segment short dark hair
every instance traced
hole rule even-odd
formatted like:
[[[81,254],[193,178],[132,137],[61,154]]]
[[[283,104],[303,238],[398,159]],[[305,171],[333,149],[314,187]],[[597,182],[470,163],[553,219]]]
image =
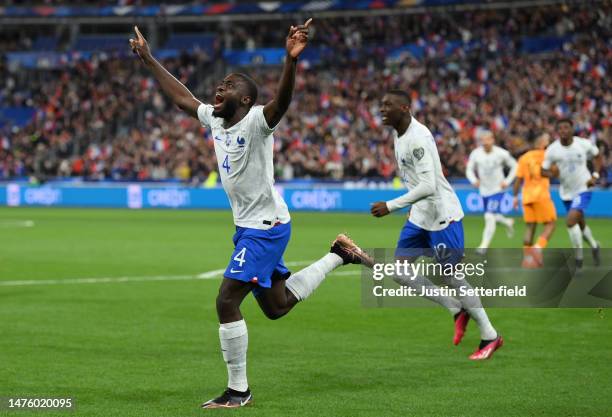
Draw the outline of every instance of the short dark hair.
[[[404,102],[409,105],[411,104],[411,98],[410,94],[403,90],[397,89],[391,89],[393,90],[388,90],[386,94],[391,95],[397,96],[403,99]]]
[[[563,123],[567,123],[571,126],[573,126],[573,120],[569,117],[561,117],[563,118],[559,118],[556,123],[557,126]]]
[[[249,76],[243,73],[234,73],[233,75],[241,79],[245,84],[247,88],[247,94],[251,99],[251,105],[254,105],[256,103],[258,96],[258,88],[256,82]]]

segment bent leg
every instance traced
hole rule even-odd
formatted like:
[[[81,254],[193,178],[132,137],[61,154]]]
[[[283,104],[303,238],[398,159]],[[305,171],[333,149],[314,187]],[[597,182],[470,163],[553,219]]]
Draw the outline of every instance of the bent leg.
[[[285,283],[286,288],[298,301],[302,301],[309,297],[329,273],[343,264],[343,259],[338,255],[334,253],[328,253],[320,259],[312,264],[292,275]]]
[[[267,318],[274,320],[282,317],[286,314],[300,301],[294,296],[292,292],[287,289],[285,280],[275,280],[272,284],[271,288],[260,289],[255,297],[262,311],[263,311]]]
[[[462,221],[452,223],[444,230],[431,233],[431,246],[440,249],[436,250],[436,260],[444,265],[455,265],[461,262],[463,258],[464,238]],[[491,323],[485,310],[482,306],[479,296],[457,296],[462,306],[475,321],[479,328],[482,341],[494,340],[498,336],[497,332]],[[470,293],[466,291],[472,288],[466,278],[453,275],[444,277],[446,283],[456,289],[464,289],[464,291],[457,291],[458,294]]]

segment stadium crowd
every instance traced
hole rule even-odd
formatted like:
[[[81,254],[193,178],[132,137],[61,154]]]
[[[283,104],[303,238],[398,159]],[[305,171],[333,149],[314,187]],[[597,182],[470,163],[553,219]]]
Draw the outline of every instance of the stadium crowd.
[[[606,73],[612,63],[610,3],[604,2],[595,7],[554,7],[431,15],[318,20],[312,46],[328,46],[331,51],[317,67],[302,61],[292,107],[276,132],[276,177],[286,180],[303,177],[345,179],[350,178],[392,178],[395,172],[394,157],[389,145],[390,132],[381,126],[378,106],[384,89],[401,88],[412,93],[414,115],[430,127],[436,138],[447,176],[463,176],[467,157],[484,129],[494,130],[498,142],[516,156],[526,151],[537,134],[554,131],[554,121],[561,116],[573,116],[578,133],[596,141],[604,154],[606,167],[612,166],[609,147],[612,118],[612,81]],[[113,54],[99,54],[59,70],[9,71],[5,61],[0,61],[0,105],[36,107],[33,121],[21,129],[6,125],[0,132],[0,177],[31,176],[41,179],[76,176],[90,179],[161,180],[171,178],[197,183],[205,180],[216,167],[212,140],[200,125],[169,104],[137,59]],[[211,100],[215,85],[226,70],[216,56],[195,52],[164,61],[164,65],[204,101]],[[219,36],[218,48],[282,45],[286,30],[268,30],[282,25],[268,25],[248,25]],[[560,50],[539,54],[521,53],[521,37],[530,35],[573,35]],[[246,69],[259,83],[261,104],[271,97],[280,74],[267,68]],[[418,60],[407,52],[389,60],[388,51],[412,41],[426,46],[424,58]],[[450,54],[444,49],[450,40],[462,41]]]

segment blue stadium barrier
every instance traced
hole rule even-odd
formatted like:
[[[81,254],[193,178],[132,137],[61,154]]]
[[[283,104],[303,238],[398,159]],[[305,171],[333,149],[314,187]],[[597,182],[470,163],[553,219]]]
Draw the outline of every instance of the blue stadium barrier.
[[[313,1],[306,0],[285,2],[266,1],[249,3],[236,3],[229,1],[224,3],[206,4],[191,4],[186,0],[185,4],[137,6],[107,6],[103,7],[69,6],[23,7],[16,6],[0,7],[0,17],[55,17],[88,16],[108,17],[117,16],[188,16],[245,14],[266,13],[287,13],[340,10],[371,10],[385,8],[403,8],[419,6],[429,7],[434,6],[451,6],[461,4],[474,4],[489,3],[496,0],[353,0]]]
[[[104,51],[108,55],[124,57],[132,57],[126,42],[131,35],[120,35],[98,36],[87,35],[79,37],[71,52],[54,52],[50,50],[43,51],[11,52],[6,53],[6,57],[9,64],[27,68],[38,68],[45,69],[62,67],[67,64],[81,60],[90,60],[95,51]],[[282,48],[258,48],[250,51],[244,50],[229,50],[223,52],[223,58],[228,64],[240,66],[261,65],[281,65],[287,52]],[[157,58],[162,59],[179,56],[182,50],[193,51],[196,46],[212,55],[214,39],[211,35],[175,34],[168,41],[163,48],[153,51]],[[560,49],[564,43],[570,41],[572,37],[526,37],[521,39],[521,51],[528,53],[537,53]],[[392,60],[397,60],[407,53],[418,59],[424,59],[428,47],[438,48],[437,44],[430,44],[420,45],[416,43],[411,43],[387,51],[386,56]],[[333,59],[335,51],[327,47],[307,48],[302,55],[300,59],[314,65],[318,64],[326,59]],[[450,55],[458,49],[470,50],[482,46],[479,41],[472,41],[465,44],[460,41],[449,41],[444,44],[445,55]],[[368,55],[374,46],[353,51],[353,55],[361,54]],[[511,39],[502,39],[503,45]]]
[[[55,36],[40,36],[35,39],[32,45],[31,49],[38,51],[52,51],[57,49],[58,43],[58,38]]]
[[[214,44],[216,36],[213,34],[198,34],[190,33],[188,34],[172,34],[164,45],[162,49],[171,50],[177,50],[181,51],[186,50],[191,51],[197,48],[207,52],[211,56],[214,50]]]
[[[135,209],[150,208],[195,209],[230,209],[228,200],[222,188],[194,188],[170,184],[161,186],[136,184],[109,186],[83,185],[55,185],[33,186],[25,184],[11,183],[0,186],[0,205],[9,206],[35,206],[129,208]],[[278,188],[291,210],[302,211],[369,212],[371,202],[389,200],[402,194],[403,190],[381,189],[359,189],[307,187],[303,188],[279,185]],[[595,190],[587,212],[587,216],[604,217],[612,217],[612,190]],[[460,188],[457,193],[466,214],[475,214],[483,212],[482,200],[474,189]],[[502,201],[502,210],[507,213],[518,214],[512,210],[512,197],[508,193]],[[552,194],[559,216],[563,215],[565,210],[555,188]]]
[[[36,113],[36,109],[29,107],[0,107],[0,127],[2,127],[6,124],[19,127],[23,127],[27,125],[32,119]]]
[[[121,35],[83,35],[77,38],[73,48],[80,51],[92,51],[113,50],[124,49],[128,48],[128,39],[130,38],[130,34],[125,34]]]

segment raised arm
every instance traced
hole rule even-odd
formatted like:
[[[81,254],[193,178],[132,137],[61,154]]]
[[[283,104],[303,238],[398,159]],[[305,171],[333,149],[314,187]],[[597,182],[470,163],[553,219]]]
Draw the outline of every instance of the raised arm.
[[[153,57],[147,42],[139,30],[137,26],[135,26],[136,39],[129,40],[132,51],[137,54],[145,65],[152,73],[160,85],[165,94],[182,110],[191,116],[197,119],[197,110],[201,102],[195,98],[193,94],[177,79],[171,74]]]
[[[272,128],[278,124],[288,109],[291,102],[295,82],[295,78],[297,66],[297,59],[306,46],[308,41],[308,28],[312,21],[312,17],[306,21],[304,25],[295,26],[291,26],[286,41],[286,49],[287,53],[282,73],[275,96],[270,102],[266,104],[263,110],[264,116],[269,127]]]

